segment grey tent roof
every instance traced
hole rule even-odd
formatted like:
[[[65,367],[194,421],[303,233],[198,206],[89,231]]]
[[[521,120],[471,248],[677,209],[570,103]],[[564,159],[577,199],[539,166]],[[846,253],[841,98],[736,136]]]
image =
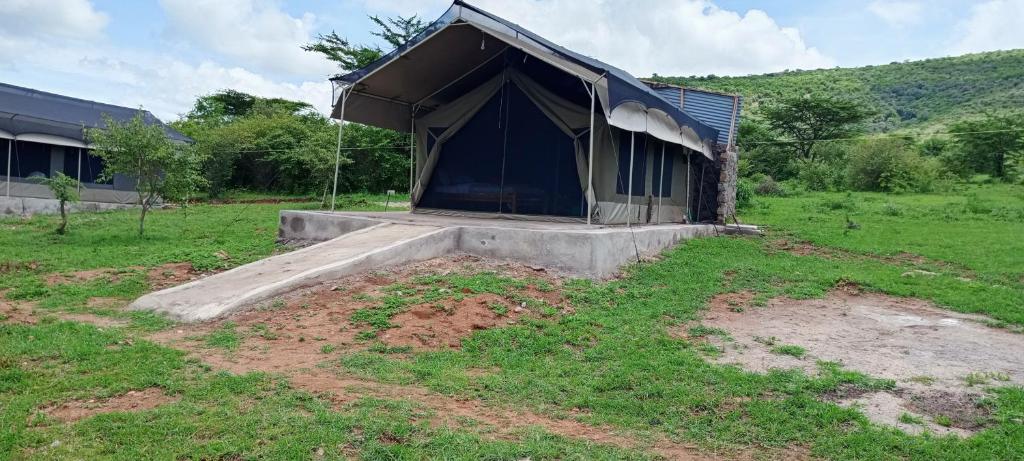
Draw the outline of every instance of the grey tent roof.
[[[431,81],[431,76],[400,67],[411,65],[401,59],[421,45],[429,49],[426,53],[431,61],[430,71],[441,81],[446,83],[479,65],[484,65],[495,53],[481,47],[480,33],[473,34],[449,26],[464,24],[474,25],[495,36],[514,37],[517,46],[561,64],[564,69],[593,81],[600,79],[607,80],[606,111],[610,112],[619,106],[634,103],[664,113],[680,126],[689,128],[702,140],[716,140],[717,130],[689,115],[624,70],[559,46],[520,26],[459,0],[455,0],[449,10],[413,39],[365,67],[332,79],[336,83],[355,87],[355,96],[360,97],[345,119],[401,130],[408,119],[410,106],[431,100],[438,82]],[[369,77],[391,64],[397,64],[401,70],[395,70],[399,75],[391,85],[379,90],[360,87]],[[425,45],[429,40],[446,34],[440,44],[432,47]],[[336,105],[334,116],[338,117],[341,113]],[[372,113],[360,114],[371,109],[369,104],[373,104]]]
[[[82,128],[104,128],[103,115],[107,115],[117,121],[128,121],[140,113],[145,123],[160,126],[171,140],[182,142],[193,142],[190,138],[167,126],[148,111],[101,103],[0,83],[0,137],[11,137],[30,140],[56,138],[82,143],[86,142]],[[60,143],[59,139],[54,143]]]

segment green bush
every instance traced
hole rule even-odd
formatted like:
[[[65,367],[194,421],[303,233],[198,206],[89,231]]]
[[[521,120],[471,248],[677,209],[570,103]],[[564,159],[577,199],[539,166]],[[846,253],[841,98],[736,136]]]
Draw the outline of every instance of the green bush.
[[[736,205],[738,209],[743,209],[751,206],[753,203],[755,187],[754,182],[747,178],[741,178],[737,181],[736,200]]]
[[[759,175],[752,178],[757,183],[754,190],[757,195],[782,197],[788,195],[788,191],[784,188],[782,184],[774,180],[771,176],[765,175]]]
[[[905,139],[891,138],[876,138],[860,141],[850,146],[847,159],[846,180],[848,187],[854,190],[892,192],[928,192],[937,188],[945,176],[940,160],[933,158],[923,158]]]
[[[842,169],[835,164],[823,162],[803,164],[798,174],[799,181],[805,186],[808,191],[826,191],[840,189],[842,188]]]

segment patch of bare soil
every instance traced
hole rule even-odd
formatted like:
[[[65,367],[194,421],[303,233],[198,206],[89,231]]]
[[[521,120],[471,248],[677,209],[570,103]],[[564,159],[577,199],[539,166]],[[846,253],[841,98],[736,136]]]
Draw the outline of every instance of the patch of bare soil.
[[[457,348],[461,346],[461,340],[476,331],[514,323],[517,318],[523,315],[524,309],[519,306],[511,306],[506,298],[488,293],[465,298],[461,301],[447,300],[443,302],[417,305],[393,318],[392,322],[399,327],[387,330],[380,335],[380,339],[388,344],[398,346],[411,346],[417,348]],[[499,315],[495,309],[503,309],[508,313]]]
[[[202,274],[194,270],[191,263],[186,262],[182,263],[168,263],[157,266],[147,271],[147,278],[154,291],[160,290],[185,283],[199,278]]]
[[[113,284],[118,281],[118,276],[119,271],[115,269],[104,268],[64,273],[55,273],[49,274],[44,278],[45,282],[48,286],[53,286],[62,284],[83,283],[104,278],[108,278]]]
[[[359,294],[379,296],[382,288],[397,282],[407,282],[417,275],[460,273],[471,274],[486,270],[495,271],[504,276],[541,278],[558,287],[561,281],[542,271],[519,265],[498,263],[464,255],[436,259],[394,270],[367,273],[296,292],[260,309],[243,312],[212,322],[184,325],[150,336],[156,341],[184,350],[216,369],[239,373],[261,371],[283,374],[295,387],[328,399],[340,407],[362,397],[411,400],[435,412],[437,425],[462,426],[467,418],[481,422],[489,427],[488,436],[503,439],[517,439],[520,431],[531,426],[539,426],[554,434],[598,443],[653,451],[668,459],[691,460],[734,459],[736,452],[724,457],[704,453],[692,446],[661,438],[642,438],[609,427],[589,425],[573,419],[558,419],[489,402],[445,396],[414,386],[392,385],[338,374],[328,367],[318,366],[337,357],[331,352],[324,353],[326,345],[337,351],[366,348],[368,344],[354,339],[360,328],[350,322],[352,313],[371,304]],[[391,320],[399,327],[381,332],[381,339],[389,345],[409,345],[419,348],[449,347],[478,329],[502,326],[528,313],[504,297],[488,294],[465,295],[462,301],[447,300],[437,305],[416,305]],[[242,337],[242,344],[234,351],[209,348],[198,337],[222,326],[230,321]],[[562,301],[558,290],[544,292],[530,287],[521,294],[558,306]],[[805,451],[796,448],[777,455],[781,459],[792,459]],[[495,313],[494,303],[500,303],[509,309],[505,316]]]
[[[35,303],[13,300],[9,300],[5,298],[6,291],[0,291],[0,322],[12,324],[36,324],[39,320],[34,314]]]
[[[815,374],[817,360],[839,362],[845,367],[874,377],[892,379],[899,383],[896,391],[856,395],[835,395],[835,399],[843,404],[863,406],[871,419],[917,432],[926,427],[934,432],[967,434],[979,428],[987,417],[983,407],[973,414],[966,409],[977,407],[977,396],[984,383],[995,385],[1024,384],[1024,361],[1020,360],[1020,351],[1024,351],[1024,336],[984,325],[987,317],[950,312],[920,300],[865,293],[850,289],[836,289],[823,299],[795,300],[782,298],[771,300],[766,307],[732,308],[731,303],[715,298],[702,324],[728,331],[734,341],[724,341],[724,352],[717,360],[726,363],[734,363],[753,371],[763,372],[773,368],[799,368]],[[802,346],[808,353],[802,358],[772,353],[772,347],[784,344]],[[903,413],[922,417],[924,424],[910,425],[898,422]],[[970,424],[957,422],[954,412],[969,415]],[[951,402],[961,402],[955,411],[940,407]]]
[[[103,316],[85,313],[60,313],[56,315],[63,320],[91,324],[95,326],[103,328],[114,327],[122,327],[128,324],[126,320]]]
[[[62,403],[39,410],[48,416],[64,422],[72,422],[100,414],[118,412],[130,412],[150,410],[159,406],[175,402],[180,398],[176,396],[168,396],[160,388],[149,388],[138,391],[132,391],[113,397],[105,399],[76,400]]]

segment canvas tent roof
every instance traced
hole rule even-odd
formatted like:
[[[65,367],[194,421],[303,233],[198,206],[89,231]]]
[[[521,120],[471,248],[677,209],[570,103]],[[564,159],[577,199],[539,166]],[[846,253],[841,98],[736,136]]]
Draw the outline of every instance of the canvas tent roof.
[[[459,95],[491,78],[499,57],[510,47],[594,85],[608,123],[612,126],[631,131],[645,132],[664,141],[682,145],[703,153],[710,158],[718,131],[670,103],[640,81],[621,69],[561,47],[519,26],[463,2],[456,0],[446,12],[415,38],[366,67],[333,79],[336,85],[335,103],[343,90],[348,91],[346,120],[408,132],[412,113],[418,115],[455,100]],[[333,117],[341,118],[341,104],[335,104]]]
[[[118,121],[127,121],[141,113],[144,121],[148,124],[161,126],[170,139],[180,142],[191,142],[191,139],[167,126],[148,111],[106,104],[0,83],[0,138],[14,139],[75,147],[87,147],[83,128],[104,128],[103,115],[107,115]]]

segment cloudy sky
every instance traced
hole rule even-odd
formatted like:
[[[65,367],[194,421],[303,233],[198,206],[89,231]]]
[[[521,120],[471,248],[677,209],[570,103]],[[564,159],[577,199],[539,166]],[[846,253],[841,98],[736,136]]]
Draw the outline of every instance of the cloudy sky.
[[[336,70],[331,63],[299,48],[319,34],[334,30],[358,43],[374,43],[367,15],[418,14],[433,21],[450,2],[433,0],[0,0],[0,81],[130,107],[142,106],[168,121],[187,111],[197,96],[224,88],[307,101],[326,111],[331,91],[326,78]],[[1024,48],[1024,0],[771,0],[477,0],[474,4],[513,21],[560,44],[628,70],[635,75],[739,75],[794,69],[866,65],[1001,49]]]

